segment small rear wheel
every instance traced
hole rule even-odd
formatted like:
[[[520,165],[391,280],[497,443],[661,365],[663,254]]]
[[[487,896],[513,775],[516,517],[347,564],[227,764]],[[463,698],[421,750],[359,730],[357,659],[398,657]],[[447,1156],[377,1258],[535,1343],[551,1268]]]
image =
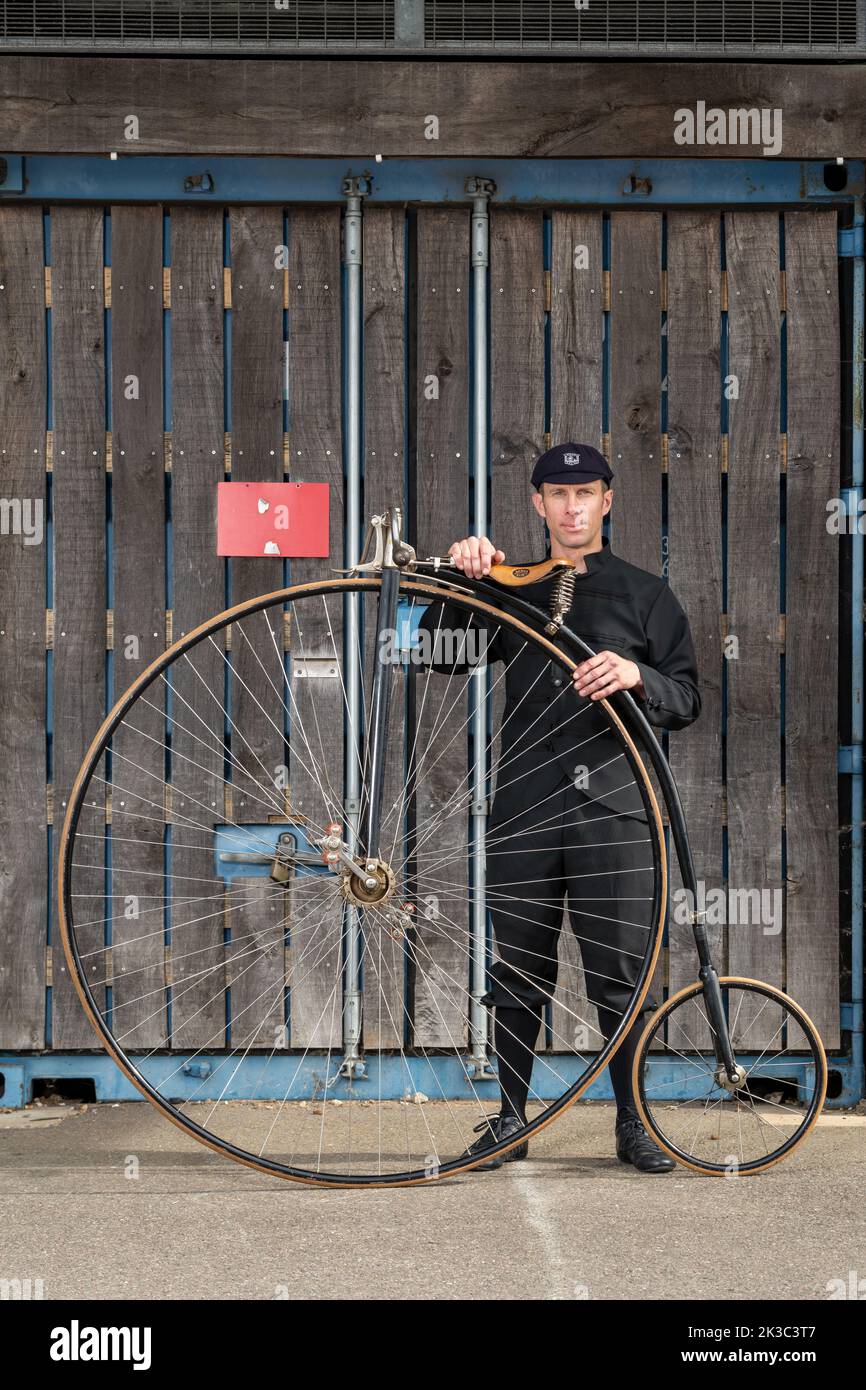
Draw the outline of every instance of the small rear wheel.
[[[645,1127],[663,1149],[681,1163],[704,1174],[719,1176],[747,1175],[765,1170],[792,1152],[806,1138],[821,1112],[827,1088],[827,1061],[820,1035],[802,1008],[777,987],[745,978],[723,976],[719,981],[725,1015],[738,1067],[737,1081],[732,1084],[714,1053],[712,1028],[703,985],[699,981],[676,993],[649,1019],[635,1056],[632,1081],[636,1102]]]

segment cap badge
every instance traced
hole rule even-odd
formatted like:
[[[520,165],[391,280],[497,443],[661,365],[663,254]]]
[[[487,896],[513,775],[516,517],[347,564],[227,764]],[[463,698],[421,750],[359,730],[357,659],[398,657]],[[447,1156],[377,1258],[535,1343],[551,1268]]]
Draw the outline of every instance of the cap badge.
[[[580,461],[580,454],[567,452],[563,455],[563,460],[566,465],[578,465]]]

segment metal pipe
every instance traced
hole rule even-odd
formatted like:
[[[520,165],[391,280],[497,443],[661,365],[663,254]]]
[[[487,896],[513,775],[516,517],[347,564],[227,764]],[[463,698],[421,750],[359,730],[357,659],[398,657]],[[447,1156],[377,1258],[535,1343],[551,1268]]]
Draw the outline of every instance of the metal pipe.
[[[363,196],[369,191],[369,181],[361,176],[346,176],[341,187],[347,201],[343,221],[343,260],[346,270],[346,379],[344,437],[346,468],[345,563],[349,568],[360,561],[361,529],[361,326],[362,298]],[[360,808],[360,714],[363,709],[360,656],[360,594],[354,593],[344,598],[344,666],[349,727],[346,732],[345,775],[348,849],[352,859],[356,857]],[[360,919],[357,907],[347,902],[343,1018],[343,1058],[340,1074],[347,1077],[365,1076],[365,1066],[361,1059],[362,997],[360,977],[361,941]]]
[[[471,690],[473,751],[471,816],[472,820],[471,872],[473,888],[471,902],[470,1052],[467,1061],[467,1072],[474,1079],[493,1076],[488,1055],[488,1013],[480,999],[486,991],[486,878],[485,845],[487,814],[486,783],[486,752],[488,741],[488,669],[485,662],[474,670]],[[488,386],[488,334],[489,200],[496,186],[487,178],[469,178],[465,190],[473,196],[471,227],[471,260],[473,327],[472,340],[472,414],[470,451],[474,472],[474,502],[473,533],[478,536],[486,535],[488,526],[487,490],[490,447],[487,404]]]
[[[863,895],[864,886],[863,831],[864,781],[862,754],[864,728],[863,697],[864,658],[863,643],[864,567],[864,536],[857,526],[852,536],[852,609],[851,613],[852,669],[852,746],[861,750],[860,758],[855,761],[852,778],[851,811],[852,1012],[852,1074],[858,1096],[862,1098],[866,1090],[864,1071],[864,962]],[[852,485],[858,498],[862,496],[864,480],[864,312],[866,308],[866,273],[861,247],[860,254],[855,254],[853,264],[852,434]],[[855,200],[853,225],[863,233],[865,199],[861,196]]]

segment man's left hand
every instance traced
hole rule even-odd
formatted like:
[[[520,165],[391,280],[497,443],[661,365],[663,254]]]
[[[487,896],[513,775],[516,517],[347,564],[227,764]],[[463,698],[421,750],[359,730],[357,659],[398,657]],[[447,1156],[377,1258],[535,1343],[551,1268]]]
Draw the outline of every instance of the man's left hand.
[[[633,690],[636,695],[645,698],[640,671],[636,663],[606,649],[578,664],[573,673],[573,685],[580,695],[596,700],[623,690]]]

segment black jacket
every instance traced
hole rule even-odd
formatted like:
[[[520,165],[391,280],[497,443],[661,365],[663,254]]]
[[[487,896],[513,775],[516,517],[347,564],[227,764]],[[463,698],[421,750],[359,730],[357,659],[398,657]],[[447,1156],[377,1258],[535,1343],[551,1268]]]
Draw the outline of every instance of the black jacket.
[[[502,718],[502,744],[493,819],[498,819],[530,795],[539,797],[555,782],[583,767],[589,776],[581,785],[600,806],[621,813],[643,810],[630,768],[600,704],[579,695],[567,674],[509,629],[488,627],[487,662],[504,661],[506,702]],[[687,617],[666,581],[617,557],[604,537],[602,550],[585,555],[587,571],[576,576],[573,603],[564,622],[596,651],[611,650],[634,661],[640,670],[646,701],[632,693],[651,725],[672,730],[684,729],[699,716],[701,703],[695,654]],[[434,638],[438,626],[466,629],[470,616],[448,604],[430,603],[419,624]],[[513,591],[547,613],[556,578],[551,577]],[[434,645],[431,669],[449,674],[455,668],[452,660],[437,659]],[[493,683],[502,675],[494,668]],[[465,663],[457,672],[471,669]]]

